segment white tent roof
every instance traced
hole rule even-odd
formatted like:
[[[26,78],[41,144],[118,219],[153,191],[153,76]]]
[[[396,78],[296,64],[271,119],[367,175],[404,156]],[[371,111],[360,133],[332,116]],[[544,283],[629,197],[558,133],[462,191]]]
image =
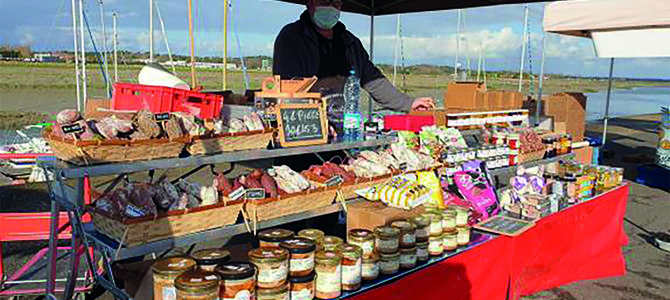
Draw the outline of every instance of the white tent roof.
[[[562,1],[550,3],[545,7],[543,24],[545,31],[574,36],[592,37],[598,57],[665,57],[670,56],[670,0],[575,0],[571,1]]]

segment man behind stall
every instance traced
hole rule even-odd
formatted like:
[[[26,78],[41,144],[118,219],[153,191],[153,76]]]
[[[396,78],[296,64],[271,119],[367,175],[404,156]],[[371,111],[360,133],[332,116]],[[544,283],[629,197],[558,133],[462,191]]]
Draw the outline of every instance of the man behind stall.
[[[299,20],[284,27],[276,38],[274,49],[273,66],[273,73],[285,79],[296,77],[307,77],[316,76],[321,80],[333,82],[337,89],[341,93],[345,78],[353,69],[360,80],[361,86],[383,107],[394,111],[403,112],[434,108],[433,99],[424,97],[412,99],[407,95],[396,90],[391,83],[373,63],[370,59],[360,40],[349,31],[345,27],[339,20],[342,0],[307,0],[307,10],[302,13]],[[329,110],[335,107],[329,103]]]

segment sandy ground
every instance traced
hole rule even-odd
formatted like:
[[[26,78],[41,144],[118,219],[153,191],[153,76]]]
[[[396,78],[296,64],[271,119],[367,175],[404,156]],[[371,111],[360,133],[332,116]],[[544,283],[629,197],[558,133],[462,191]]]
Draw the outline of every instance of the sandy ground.
[[[661,300],[670,299],[670,252],[665,252],[650,244],[645,238],[651,232],[670,230],[670,193],[631,182],[631,189],[626,216],[625,229],[630,239],[630,244],[622,249],[627,262],[627,272],[624,276],[577,282],[550,290],[540,292],[522,299],[571,300]],[[643,116],[614,119],[610,121],[608,140],[609,151],[605,154],[605,164],[626,167],[626,179],[635,179],[635,163],[625,162],[632,160],[625,158],[631,155],[640,156],[653,153],[657,136],[654,130],[658,115]],[[41,185],[29,185],[18,188],[0,187],[0,212],[19,211],[48,211],[48,199]],[[6,271],[14,270],[28,259],[30,255],[46,245],[42,242],[2,243],[2,259]],[[587,125],[588,135],[595,136],[601,133],[602,125]],[[100,299],[112,299],[106,295]],[[23,299],[31,299],[34,297],[24,297]]]

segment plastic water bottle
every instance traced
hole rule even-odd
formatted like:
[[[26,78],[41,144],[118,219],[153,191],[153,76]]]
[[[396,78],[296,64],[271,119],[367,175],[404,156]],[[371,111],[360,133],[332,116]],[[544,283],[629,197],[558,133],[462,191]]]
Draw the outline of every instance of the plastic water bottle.
[[[345,100],[344,111],[343,134],[342,140],[348,142],[360,140],[362,136],[361,132],[362,120],[359,109],[360,87],[360,80],[356,75],[354,70],[351,70],[344,86],[344,102]]]

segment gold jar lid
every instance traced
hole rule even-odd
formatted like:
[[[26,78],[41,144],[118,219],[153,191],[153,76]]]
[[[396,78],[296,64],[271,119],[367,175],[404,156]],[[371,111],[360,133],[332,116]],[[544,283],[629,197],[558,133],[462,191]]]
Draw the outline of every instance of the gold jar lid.
[[[425,216],[431,220],[431,222],[439,222],[442,220],[442,216],[441,212],[437,211],[430,211],[423,214],[423,216]]]
[[[175,281],[175,285],[176,289],[188,292],[201,292],[211,290],[218,290],[220,282],[219,277],[213,272],[204,271],[200,270],[190,270],[180,275]]]
[[[382,225],[383,226],[379,226],[374,229],[374,232],[377,237],[384,238],[388,238],[390,239],[397,238],[400,233],[400,231],[396,228],[394,228],[390,226],[386,226]]]
[[[218,265],[226,262],[230,260],[230,255],[229,251],[222,249],[214,248],[209,249],[202,249],[194,252],[190,256],[196,261],[198,265]]]
[[[289,286],[288,283],[285,283],[273,288],[257,288],[255,292],[259,295],[268,296],[276,296],[288,293]]]
[[[318,250],[315,255],[315,260],[318,264],[335,265],[339,265],[342,258],[341,253],[334,251]]]
[[[402,254],[407,255],[416,254],[417,247],[412,247],[410,248],[400,248],[399,252]]]
[[[443,234],[438,234],[440,235],[430,235],[429,240],[430,241],[441,241],[443,238]]]
[[[341,238],[334,236],[325,236],[323,240],[323,247],[327,249],[328,250],[335,250],[339,245],[343,244],[343,240]]]
[[[457,214],[457,211],[453,209],[449,208],[446,208],[442,213],[443,218],[455,218]]]
[[[398,260],[400,256],[400,252],[398,250],[398,252],[387,254],[383,253],[379,253],[380,259],[381,261],[385,261]]]
[[[316,251],[316,243],[308,238],[296,237],[294,238],[288,239],[284,241],[279,244],[280,247],[289,251],[289,253],[300,254],[308,253]]]
[[[341,253],[343,257],[346,257],[352,259],[356,259],[361,257],[362,255],[362,251],[361,247],[354,245],[347,244],[343,244],[337,247],[337,252]]]
[[[412,223],[404,220],[399,220],[395,221],[392,221],[390,225],[394,228],[398,229],[400,232],[402,234],[415,231],[416,230],[416,226]]]
[[[307,238],[318,242],[322,240],[323,240],[325,235],[323,231],[316,229],[305,229],[298,232],[298,236],[301,237]]]
[[[431,219],[428,217],[424,215],[418,215],[411,218],[410,217],[410,221],[416,225],[416,227],[422,228],[425,227],[429,226],[431,222]]]
[[[266,242],[272,242],[270,243],[279,242],[291,238],[294,236],[294,232],[290,230],[278,228],[274,229],[270,229],[262,231],[258,233],[258,238],[263,241]]]
[[[456,235],[458,232],[459,231],[455,228],[453,228],[451,229],[446,230],[442,233],[444,233],[444,235]]]
[[[159,261],[153,264],[152,269],[153,273],[157,274],[166,275],[176,275],[192,269],[195,267],[196,263],[193,259],[185,257],[171,257]]]
[[[348,234],[348,238],[353,240],[360,241],[366,241],[374,239],[374,235],[372,231],[365,229],[351,229]]]
[[[276,248],[258,248],[250,251],[248,255],[250,261],[273,262],[283,261],[288,259],[289,253],[286,249]]]

